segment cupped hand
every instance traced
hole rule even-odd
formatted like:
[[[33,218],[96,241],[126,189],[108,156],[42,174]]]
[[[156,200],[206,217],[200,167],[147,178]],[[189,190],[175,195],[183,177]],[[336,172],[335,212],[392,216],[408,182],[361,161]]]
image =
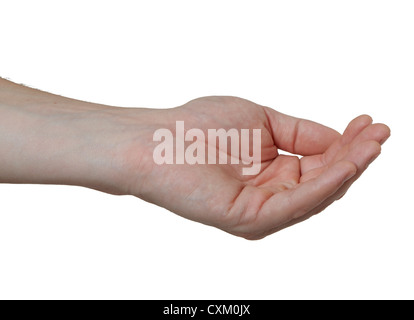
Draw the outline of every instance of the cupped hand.
[[[342,135],[332,129],[312,121],[295,118],[246,100],[234,97],[206,97],[191,101],[180,107],[163,111],[156,122],[159,128],[165,127],[174,132],[176,121],[184,121],[185,129],[197,128],[202,130],[207,137],[207,129],[261,129],[261,168],[257,175],[249,176],[242,173],[243,164],[190,164],[156,164],[153,159],[153,150],[159,142],[153,142],[152,135],[157,126],[148,126],[145,138],[141,138],[139,157],[129,157],[128,164],[131,174],[129,192],[146,200],[161,206],[186,218],[219,228],[229,233],[249,239],[259,239],[287,227],[302,221],[318,213],[343,196],[352,184],[358,179],[368,166],[381,153],[381,145],[390,135],[390,129],[384,124],[372,124],[372,119],[365,114],[351,121]],[[278,150],[283,150],[300,156],[279,155]],[[140,171],[140,179],[134,179],[133,171]],[[132,143],[129,154],[134,150]]]

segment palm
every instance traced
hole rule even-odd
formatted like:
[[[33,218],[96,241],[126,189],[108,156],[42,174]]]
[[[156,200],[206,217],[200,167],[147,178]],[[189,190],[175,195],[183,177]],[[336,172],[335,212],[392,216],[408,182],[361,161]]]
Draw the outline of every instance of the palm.
[[[249,176],[242,174],[243,164],[190,165],[186,164],[166,165],[158,166],[153,164],[151,169],[154,188],[147,192],[147,200],[155,202],[184,217],[217,227],[234,234],[253,239],[260,238],[302,220],[322,210],[345,193],[351,183],[357,179],[371,159],[380,153],[380,145],[389,135],[388,127],[381,125],[371,125],[371,119],[367,116],[360,117],[352,122],[343,136],[331,129],[315,123],[290,117],[240,98],[228,97],[208,97],[194,100],[179,108],[174,109],[174,120],[184,120],[186,129],[199,128],[205,132],[209,129],[261,129],[261,169],[259,175]],[[304,157],[278,155],[279,148]],[[346,178],[356,172],[353,178],[346,182]]]

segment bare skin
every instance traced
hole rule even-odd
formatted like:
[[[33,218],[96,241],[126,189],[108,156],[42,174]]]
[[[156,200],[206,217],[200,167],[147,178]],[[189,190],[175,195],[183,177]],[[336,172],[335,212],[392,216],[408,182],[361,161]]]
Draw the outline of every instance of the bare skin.
[[[207,97],[193,100],[179,107],[167,109],[122,108],[96,104],[65,98],[19,85],[0,78],[0,183],[66,184],[82,186],[117,195],[133,195],[163,207],[186,218],[219,228],[229,233],[249,239],[259,239],[317,214],[344,195],[348,189],[380,154],[382,145],[390,135],[390,129],[384,124],[373,124],[369,116],[363,115],[352,120],[342,135],[334,130],[311,121],[291,117],[264,106],[237,97]],[[262,162],[260,174],[253,176],[242,175],[242,165],[222,164],[191,165],[185,164],[156,165],[152,157],[153,151],[158,142],[153,142],[153,132],[160,128],[167,128],[174,132],[176,120],[184,120],[186,128],[199,128],[205,132],[209,129],[262,129],[261,158]],[[278,150],[284,150],[303,157],[279,155]]]

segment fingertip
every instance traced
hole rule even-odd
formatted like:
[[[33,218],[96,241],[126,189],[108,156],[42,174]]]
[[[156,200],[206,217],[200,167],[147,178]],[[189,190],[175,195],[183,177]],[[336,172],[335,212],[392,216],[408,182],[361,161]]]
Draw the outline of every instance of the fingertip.
[[[382,145],[386,142],[391,135],[391,128],[384,124],[379,124],[381,125],[382,137],[379,142]]]
[[[358,124],[358,127],[365,127],[373,123],[373,120],[371,116],[367,114],[363,114],[358,116],[351,121],[352,124]]]
[[[369,158],[378,157],[381,152],[381,145],[378,141],[374,140],[369,140],[371,141],[366,141],[360,144],[359,147],[362,153],[361,154],[361,158],[365,158],[365,159]]]
[[[351,161],[347,160],[342,160],[337,163],[338,168],[339,167],[341,167],[341,170],[343,170],[343,180],[346,181],[353,177],[357,172],[358,168],[356,164]]]
[[[381,152],[381,145],[378,141],[372,140],[374,141],[370,141],[366,142],[366,145],[369,151],[370,151],[374,154],[379,155]]]
[[[375,160],[376,160],[381,153],[381,145],[379,142],[375,141],[371,141],[370,148],[372,149],[370,150],[372,155],[371,156],[369,160],[368,160],[366,164],[366,168]]]
[[[369,164],[371,160],[371,162],[377,157],[378,157],[381,152],[381,146],[378,141],[372,140],[361,142],[353,146],[345,157],[344,160],[350,161],[354,163],[357,167],[359,172],[363,172]]]
[[[363,114],[359,116],[355,119],[360,119],[360,121],[363,121],[369,124],[371,124],[373,121],[372,117],[370,115],[366,114]]]
[[[368,137],[368,138],[373,140],[378,141],[379,144],[383,144],[389,137],[390,135],[390,131],[389,127],[384,124],[380,123],[376,123],[367,128],[364,132],[364,136]]]
[[[343,134],[346,139],[346,141],[350,141],[355,137],[367,127],[372,124],[373,120],[370,115],[364,114],[357,117],[350,122],[345,130]]]

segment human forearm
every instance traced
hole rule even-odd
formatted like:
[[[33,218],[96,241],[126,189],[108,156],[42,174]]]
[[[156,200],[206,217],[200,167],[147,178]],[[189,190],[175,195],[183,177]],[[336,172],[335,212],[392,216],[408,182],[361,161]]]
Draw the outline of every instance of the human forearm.
[[[125,168],[121,158],[125,153],[123,142],[125,131],[134,125],[136,132],[143,121],[139,115],[139,109],[118,108],[75,100],[62,97],[25,87],[0,79],[0,183],[39,183],[79,185],[113,193],[125,193],[121,186],[125,181]]]

